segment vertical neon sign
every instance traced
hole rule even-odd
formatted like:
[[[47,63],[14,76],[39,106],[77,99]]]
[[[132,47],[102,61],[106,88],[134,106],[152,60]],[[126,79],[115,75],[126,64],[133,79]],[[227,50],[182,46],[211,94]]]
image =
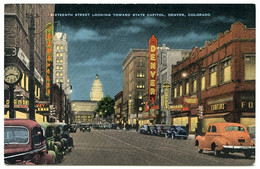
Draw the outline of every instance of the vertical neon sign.
[[[50,92],[51,78],[50,80],[51,76],[50,76],[51,74],[51,67],[52,63],[51,65],[53,59],[52,58],[52,54],[53,48],[52,50],[53,44],[53,25],[52,23],[48,23],[46,26],[47,30],[46,28],[46,95],[49,96],[50,96]]]
[[[157,40],[153,34],[152,36],[149,40],[149,85],[148,89],[149,101],[153,104],[156,99],[157,89]]]

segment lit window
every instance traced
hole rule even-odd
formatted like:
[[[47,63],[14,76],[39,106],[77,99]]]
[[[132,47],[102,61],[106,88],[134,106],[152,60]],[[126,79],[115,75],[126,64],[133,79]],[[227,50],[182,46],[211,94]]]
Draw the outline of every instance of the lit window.
[[[245,61],[245,80],[255,80],[255,70],[256,72],[255,64],[255,54],[247,54],[244,59]]]
[[[56,63],[59,63],[61,61],[58,59],[57,58]]]
[[[59,44],[58,46],[57,44],[56,49],[59,50],[60,48]]]
[[[63,53],[60,53],[61,58],[63,55]]]
[[[60,63],[63,63],[63,59],[60,59]]]
[[[139,60],[139,66],[142,67],[144,66],[144,61],[143,60]]]
[[[174,98],[177,98],[177,88],[175,86],[174,91]]]
[[[60,82],[63,83],[63,79],[60,79]]]
[[[25,74],[23,72],[21,82],[21,86],[24,90],[25,85],[24,80]]]
[[[63,75],[62,71],[60,74],[61,78]]]
[[[63,48],[62,44],[60,47],[61,51]]]
[[[221,64],[221,78],[222,82],[227,82],[231,81],[231,59],[230,59],[223,61]]]
[[[217,65],[214,66],[209,69],[210,73],[210,87],[218,85],[217,84]]]
[[[59,79],[56,79],[56,83],[59,83]]]
[[[186,95],[190,94],[189,93],[189,82],[186,82]]]
[[[56,72],[56,76],[59,76],[59,72]]]
[[[61,71],[63,68],[63,66],[58,67],[60,68]]]
[[[202,71],[201,74],[201,90],[205,90],[205,71]]]
[[[60,68],[57,64],[56,69],[57,70],[61,69]]]
[[[59,53],[56,53],[56,56],[59,57],[60,56]]]
[[[182,85],[180,83],[179,90],[179,96],[182,96]]]

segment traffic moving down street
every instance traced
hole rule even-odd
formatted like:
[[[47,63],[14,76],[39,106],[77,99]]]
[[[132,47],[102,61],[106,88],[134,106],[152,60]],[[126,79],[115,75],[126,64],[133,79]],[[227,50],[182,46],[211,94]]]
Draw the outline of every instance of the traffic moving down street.
[[[149,135],[144,135],[134,130],[124,131],[126,130],[115,130],[111,129],[109,130],[91,130],[91,132],[79,132],[79,130],[75,133],[70,133],[74,140],[75,147],[72,152],[67,154],[60,165],[131,165],[140,166],[144,165],[167,166],[244,166],[252,165],[256,162],[254,156],[252,156],[247,160],[242,153],[233,153],[226,156],[222,155],[218,157],[214,157],[213,151],[206,151],[201,154],[197,152],[195,145],[195,136],[190,134],[186,141],[178,138],[174,139],[168,139],[164,137],[157,137]]]

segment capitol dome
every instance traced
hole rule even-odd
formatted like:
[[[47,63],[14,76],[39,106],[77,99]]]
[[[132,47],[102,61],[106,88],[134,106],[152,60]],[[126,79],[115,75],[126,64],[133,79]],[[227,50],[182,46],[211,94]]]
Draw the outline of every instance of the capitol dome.
[[[96,76],[96,79],[94,80],[90,94],[90,100],[93,101],[100,101],[103,97],[102,85],[99,79],[98,73]]]

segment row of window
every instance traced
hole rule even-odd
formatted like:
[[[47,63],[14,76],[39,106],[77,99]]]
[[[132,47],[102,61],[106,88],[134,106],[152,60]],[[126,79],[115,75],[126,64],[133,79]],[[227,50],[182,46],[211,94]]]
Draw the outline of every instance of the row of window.
[[[145,77],[145,71],[143,70],[141,70],[137,72],[137,76],[138,78],[142,78]]]
[[[178,84],[174,87],[174,96],[175,98],[179,96],[186,95],[197,92],[197,76],[193,76],[192,78],[191,76],[191,87],[190,87],[190,83],[189,78],[185,80],[184,86],[182,82]],[[245,59],[245,80],[255,80],[255,55],[246,55],[244,59]],[[226,83],[231,82],[231,58],[228,58],[221,62],[221,83]],[[218,65],[217,64],[213,65],[209,68],[209,82],[208,87],[212,87],[217,86],[218,82]],[[201,90],[205,90],[206,88],[206,71],[205,69],[201,71],[201,76],[200,80],[201,84]],[[190,88],[191,90],[191,92],[190,93]],[[183,86],[184,88],[184,90],[183,90]]]
[[[28,92],[29,90],[29,76],[24,73],[22,74],[22,78],[18,85],[22,88]],[[35,97],[39,99],[40,99],[40,94],[41,90],[39,86],[40,85],[35,84]]]
[[[62,77],[63,76],[63,72],[56,72],[56,76],[58,76]]]
[[[57,45],[56,48],[58,50],[63,50],[63,45]]]
[[[63,68],[63,66],[61,65],[56,65],[56,70],[62,70]]]
[[[56,83],[63,83],[63,78],[56,78]]]
[[[56,56],[59,57],[63,57],[63,53],[59,52],[56,52]]]
[[[57,58],[56,61],[56,63],[63,63],[63,59],[62,58],[60,59]]]

